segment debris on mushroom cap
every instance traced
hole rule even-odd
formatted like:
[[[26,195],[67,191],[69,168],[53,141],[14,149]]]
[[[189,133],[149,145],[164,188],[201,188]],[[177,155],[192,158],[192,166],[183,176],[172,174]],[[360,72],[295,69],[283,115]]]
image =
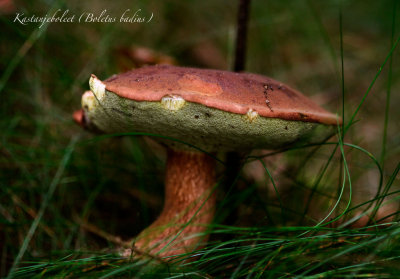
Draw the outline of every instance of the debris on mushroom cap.
[[[256,148],[278,148],[298,142],[321,142],[334,134],[336,130],[335,126],[340,120],[333,114],[326,111],[298,92],[269,78],[258,75],[233,73],[224,71],[187,68],[168,66],[149,66],[112,77],[102,82],[93,74],[89,81],[92,92],[83,94],[82,105],[86,122],[106,133],[131,132],[143,132],[162,135],[158,140],[173,148],[190,148],[178,142],[167,140],[168,137],[178,139],[207,151],[250,150]]]
[[[138,101],[160,101],[165,95],[173,95],[181,97],[188,102],[192,102],[238,114],[245,114],[251,109],[257,112],[260,116],[277,118],[289,120],[296,120],[336,125],[338,118],[317,105],[312,101],[297,91],[271,78],[259,75],[246,73],[235,73],[226,71],[180,67],[163,65],[145,67],[120,74],[103,81],[106,89],[122,97]]]

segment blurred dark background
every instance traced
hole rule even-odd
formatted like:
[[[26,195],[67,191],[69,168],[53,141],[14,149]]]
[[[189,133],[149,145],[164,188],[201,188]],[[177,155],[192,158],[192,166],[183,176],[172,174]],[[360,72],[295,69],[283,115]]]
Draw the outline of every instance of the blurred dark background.
[[[231,70],[234,59],[237,1],[126,1],[122,0],[108,1],[22,1],[2,0],[0,4],[0,251],[0,276],[4,276],[17,254],[52,184],[56,187],[25,253],[24,259],[48,258],[60,251],[113,249],[114,244],[100,235],[102,231],[128,240],[153,221],[162,207],[164,155],[162,148],[151,148],[141,137],[124,137],[88,141],[96,136],[84,131],[72,121],[72,112],[79,108],[81,95],[88,87],[89,76],[93,73],[102,79],[131,68],[153,63],[173,63],[177,65]],[[400,32],[399,15],[393,21],[394,1],[316,1],[261,1],[252,0],[250,16],[246,71],[270,76],[299,90],[332,112],[342,113],[342,87],[340,41],[342,35],[343,49],[345,100],[345,123],[352,115],[390,51],[393,25],[395,41]],[[340,181],[340,154],[336,154],[333,162],[316,191],[311,192],[316,178],[333,148],[325,145],[309,158],[309,150],[295,150],[269,157],[265,160],[274,177],[285,208],[282,218],[280,204],[262,165],[256,162],[246,164],[236,191],[227,196],[220,192],[219,202],[228,205],[217,218],[216,223],[224,223],[233,212],[237,219],[230,225],[245,226],[273,226],[315,224],[317,219],[326,215],[337,198]],[[400,94],[399,52],[397,47],[393,54],[391,79],[389,87],[389,61],[380,74],[356,118],[357,122],[348,132],[345,141],[361,146],[373,154],[382,165],[385,182],[400,160]],[[379,186],[379,173],[372,160],[358,151],[346,149],[352,178],[353,204],[367,201],[373,197]],[[38,23],[21,24],[15,21],[16,13],[43,16],[59,9],[77,15],[87,12],[97,15],[106,9],[108,14],[117,18],[116,23],[54,23],[38,28]],[[147,23],[119,23],[119,18],[127,8],[148,18],[153,13],[153,19]],[[399,202],[392,196],[384,216],[397,213]],[[68,162],[62,161],[72,138],[79,135]],[[384,142],[385,113],[388,117],[387,136]],[[392,93],[388,109],[386,105],[388,87]],[[304,206],[309,198],[312,202],[307,211]],[[398,188],[400,184],[397,177],[392,184]],[[340,8],[342,12],[342,30],[340,30]],[[348,194],[343,201],[342,210],[348,199]]]

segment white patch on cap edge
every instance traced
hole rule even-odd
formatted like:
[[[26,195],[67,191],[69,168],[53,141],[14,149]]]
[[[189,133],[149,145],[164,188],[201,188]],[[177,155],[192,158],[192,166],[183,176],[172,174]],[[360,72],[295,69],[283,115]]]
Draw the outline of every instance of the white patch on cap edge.
[[[182,108],[186,102],[183,98],[179,96],[169,95],[168,96],[164,96],[161,100],[161,104],[165,109],[173,111],[176,111]]]
[[[87,111],[92,111],[95,105],[95,97],[92,91],[84,91],[86,92],[82,95],[81,104],[82,108]]]
[[[105,84],[94,75],[91,75],[89,82],[90,88],[98,100],[101,100],[105,95]]]
[[[250,108],[247,112],[245,116],[246,116],[247,119],[251,122],[252,122],[259,116],[258,112]]]

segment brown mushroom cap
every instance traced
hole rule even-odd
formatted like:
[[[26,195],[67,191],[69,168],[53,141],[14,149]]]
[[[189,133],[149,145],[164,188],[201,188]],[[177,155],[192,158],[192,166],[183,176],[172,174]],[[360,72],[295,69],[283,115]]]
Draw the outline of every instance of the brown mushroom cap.
[[[257,112],[260,116],[299,121],[316,122],[331,125],[337,125],[337,117],[317,105],[299,92],[269,77],[247,73],[237,73],[218,70],[191,68],[163,65],[157,65],[136,69],[122,74],[116,75],[103,81],[107,90],[122,97],[138,101],[159,101],[168,94],[180,96],[188,102],[197,103],[229,112],[240,114],[245,114],[251,109]]]
[[[147,132],[178,139],[208,151],[250,150],[254,148],[279,148],[299,141],[320,142],[334,134],[338,120],[337,116],[326,111],[298,92],[272,79],[260,75],[222,71],[168,66],[149,66],[114,76],[102,82],[93,75],[90,80],[91,92],[86,92],[82,98],[82,106],[87,120],[100,130],[107,133],[126,132]],[[184,148],[186,146],[176,142],[160,139],[171,147]]]

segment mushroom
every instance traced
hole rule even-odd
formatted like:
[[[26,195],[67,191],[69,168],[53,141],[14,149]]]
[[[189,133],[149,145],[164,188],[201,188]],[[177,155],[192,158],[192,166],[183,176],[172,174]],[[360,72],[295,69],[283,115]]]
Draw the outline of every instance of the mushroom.
[[[299,142],[310,143],[322,142],[334,134],[338,120],[337,116],[328,112],[297,91],[268,77],[246,73],[238,73],[216,70],[157,65],[137,69],[111,77],[103,81],[92,75],[89,82],[91,91],[85,93],[82,98],[83,112],[75,113],[75,119],[80,123],[105,133],[130,132],[144,132],[161,135],[156,140],[167,147],[167,155],[165,185],[165,200],[163,209],[157,220],[134,239],[134,249],[164,256],[171,256],[192,251],[207,241],[207,225],[212,222],[215,209],[215,159],[208,154],[237,150],[249,152],[253,149],[261,148],[273,149],[285,147]],[[171,138],[180,140],[174,142]]]

